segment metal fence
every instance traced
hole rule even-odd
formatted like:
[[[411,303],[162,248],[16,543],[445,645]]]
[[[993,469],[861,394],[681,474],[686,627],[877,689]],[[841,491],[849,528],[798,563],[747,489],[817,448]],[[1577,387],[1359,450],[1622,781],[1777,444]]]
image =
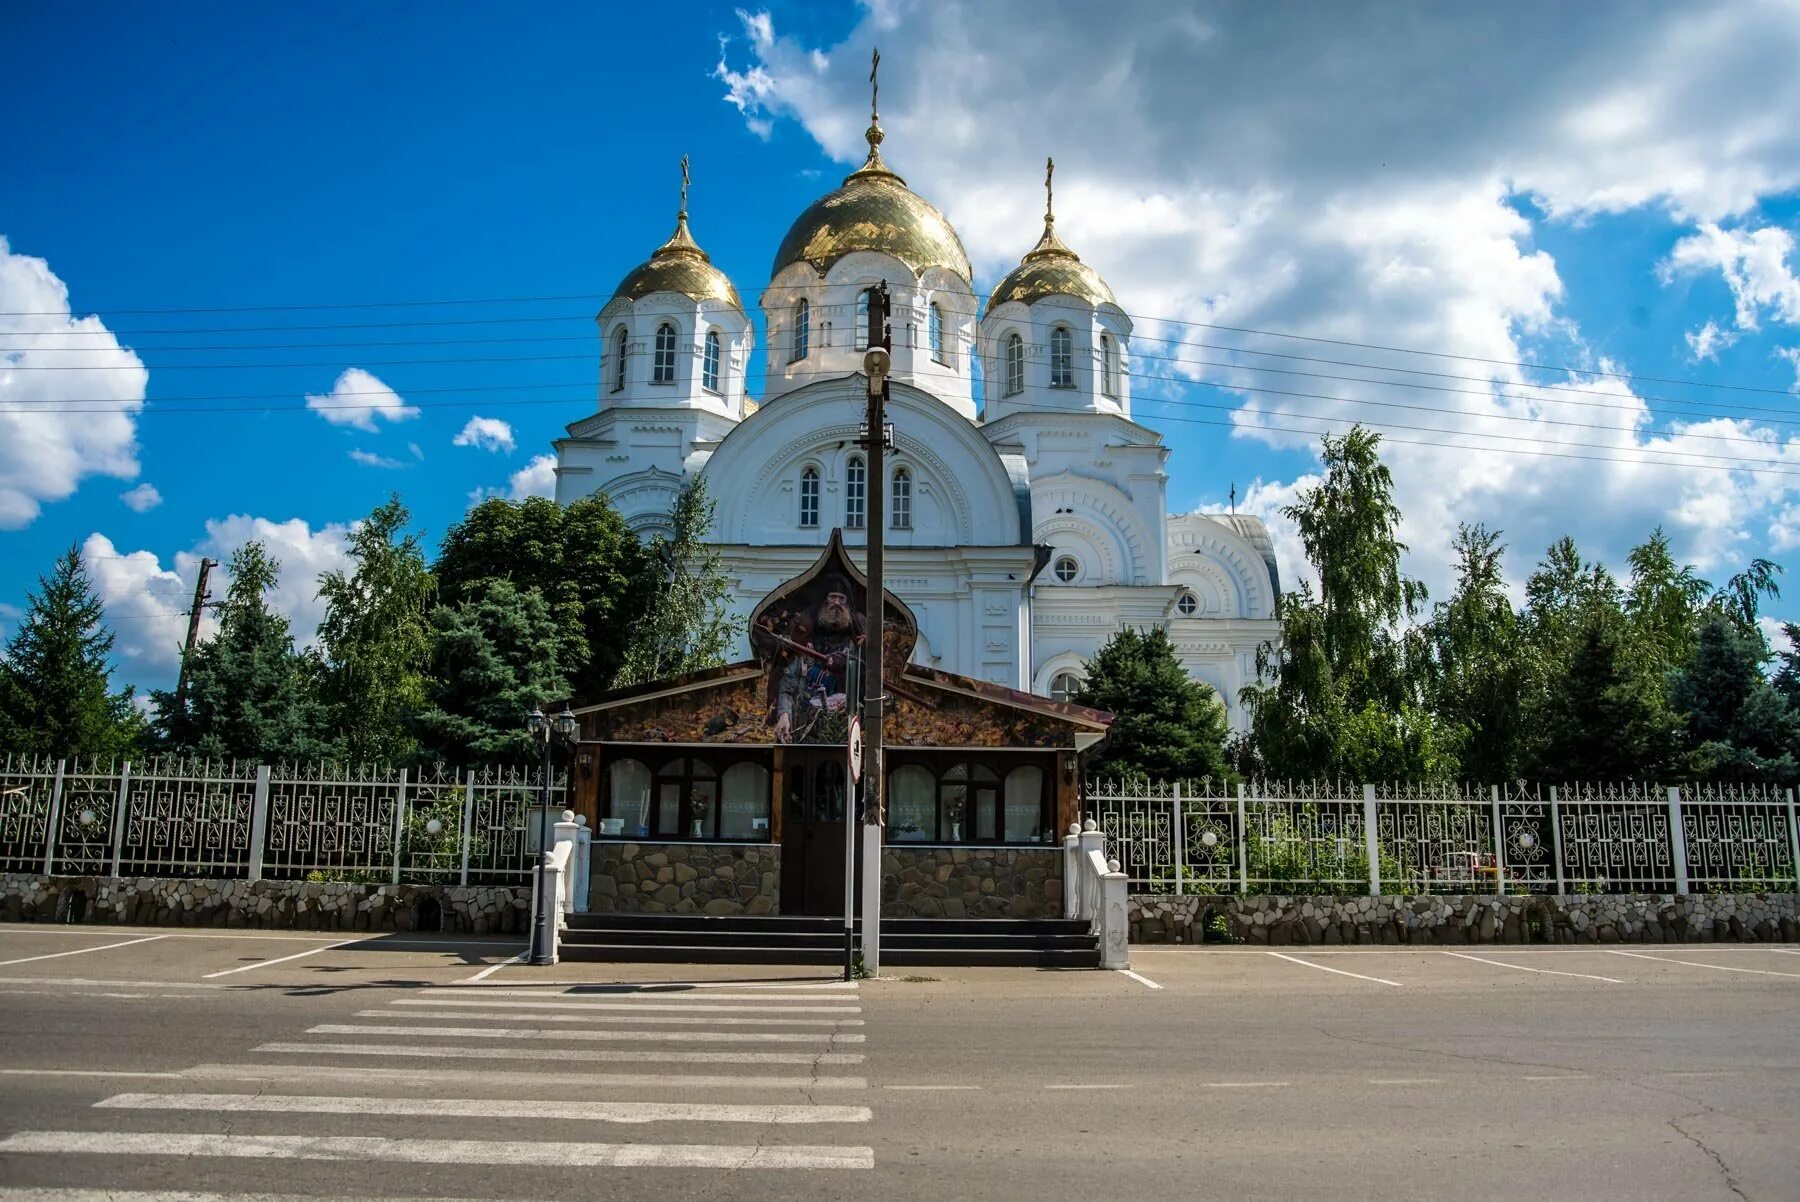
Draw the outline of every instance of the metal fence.
[[[1084,806],[1106,837],[1107,856],[1118,859],[1134,891],[1181,893],[1544,893],[1790,891],[1800,888],[1800,834],[1793,790],[1761,785],[1470,785],[1457,783],[1396,785],[1255,781],[1228,788],[1211,782],[1087,781]]]
[[[467,770],[253,764],[165,759],[146,763],[69,761],[9,756],[0,761],[0,871],[72,875],[155,876],[453,884],[507,884],[527,881],[539,850],[542,780],[538,773],[500,766]],[[552,818],[567,803],[567,777],[559,773],[549,783]]]

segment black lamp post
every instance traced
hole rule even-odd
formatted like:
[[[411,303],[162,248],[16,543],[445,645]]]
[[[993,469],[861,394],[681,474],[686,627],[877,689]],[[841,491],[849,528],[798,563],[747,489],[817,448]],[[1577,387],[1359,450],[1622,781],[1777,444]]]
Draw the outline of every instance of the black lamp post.
[[[547,966],[554,962],[554,901],[549,888],[549,873],[552,849],[550,812],[553,733],[567,740],[573,737],[578,727],[577,719],[566,705],[552,718],[547,718],[540,708],[535,707],[526,718],[527,730],[542,743],[540,799],[540,850],[537,885],[537,903],[531,939],[529,963],[535,966]]]

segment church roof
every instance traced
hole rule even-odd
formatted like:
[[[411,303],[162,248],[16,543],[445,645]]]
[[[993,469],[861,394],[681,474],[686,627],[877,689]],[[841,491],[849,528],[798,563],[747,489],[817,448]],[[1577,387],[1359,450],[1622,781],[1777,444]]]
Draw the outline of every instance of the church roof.
[[[1103,304],[1117,305],[1114,295],[1102,278],[1059,239],[1054,229],[1055,217],[1047,194],[1044,230],[1037,245],[1024,256],[1021,264],[1001,280],[989,298],[989,311],[1005,302],[1018,301],[1028,305],[1051,294],[1072,296],[1097,307]],[[1046,188],[1048,192],[1054,164],[1047,164]]]
[[[697,302],[712,300],[723,302],[740,311],[742,306],[738,293],[728,277],[712,264],[709,257],[694,239],[688,226],[687,195],[689,183],[689,159],[684,155],[681,161],[682,180],[681,199],[675,231],[649,258],[626,275],[614,291],[613,300],[633,301],[656,292],[672,292],[684,295]]]

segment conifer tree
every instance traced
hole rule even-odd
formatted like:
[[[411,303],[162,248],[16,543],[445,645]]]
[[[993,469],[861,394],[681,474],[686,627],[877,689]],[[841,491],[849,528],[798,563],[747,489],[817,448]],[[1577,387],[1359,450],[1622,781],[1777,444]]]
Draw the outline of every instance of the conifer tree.
[[[107,662],[115,637],[102,625],[103,605],[94,592],[77,546],[70,547],[29,597],[27,611],[0,661],[0,736],[11,751],[62,758],[128,755],[143,736],[143,723],[132,702],[132,689],[112,693]]]
[[[536,763],[538,743],[523,726],[528,711],[567,695],[567,683],[557,666],[558,628],[547,603],[537,590],[520,590],[504,579],[488,579],[470,588],[459,604],[437,607],[432,614],[432,653],[426,705],[416,722],[421,754],[447,764]]]
[[[1706,778],[1793,783],[1800,774],[1794,755],[1800,748],[1800,721],[1786,697],[1763,674],[1762,665],[1768,653],[1759,631],[1742,628],[1734,617],[1715,611],[1701,621],[1693,661],[1673,677],[1672,701],[1684,720],[1684,733],[1696,773]]]
[[[1471,779],[1498,781],[1517,775],[1521,731],[1519,700],[1527,675],[1523,654],[1521,625],[1506,592],[1501,567],[1504,551],[1497,531],[1464,524],[1452,544],[1457,560],[1457,585],[1450,599],[1439,604],[1421,633],[1427,697],[1434,714],[1455,735],[1462,772]]]
[[[1093,776],[1173,780],[1208,778],[1220,783],[1228,776],[1224,749],[1227,731],[1224,706],[1209,688],[1187,676],[1165,631],[1125,628],[1113,636],[1085,666],[1085,676],[1074,697],[1077,703],[1109,711],[1115,716],[1106,742],[1087,769]]]
[[[702,480],[696,479],[682,489],[671,515],[672,534],[654,539],[646,557],[646,570],[650,577],[645,611],[634,626],[616,682],[620,687],[721,665],[736,633],[726,603],[728,585],[716,550],[707,542],[715,507]]]

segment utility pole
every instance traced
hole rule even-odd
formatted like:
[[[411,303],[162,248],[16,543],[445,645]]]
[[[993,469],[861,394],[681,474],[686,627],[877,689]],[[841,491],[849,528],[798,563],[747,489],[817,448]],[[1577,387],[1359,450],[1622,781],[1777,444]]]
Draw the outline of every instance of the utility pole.
[[[861,441],[867,452],[866,629],[863,681],[865,689],[862,718],[863,749],[862,946],[865,971],[873,976],[879,973],[882,842],[885,813],[885,785],[882,768],[884,691],[884,618],[885,453],[887,449],[886,406],[888,400],[892,342],[889,293],[885,280],[871,295],[865,366],[868,376],[868,400],[865,436]]]
[[[192,604],[188,614],[189,622],[179,671],[176,695],[178,703],[185,701],[185,691],[189,662],[196,647],[201,616],[209,597],[207,586],[210,570],[218,565],[217,561],[202,557],[200,564]]]

